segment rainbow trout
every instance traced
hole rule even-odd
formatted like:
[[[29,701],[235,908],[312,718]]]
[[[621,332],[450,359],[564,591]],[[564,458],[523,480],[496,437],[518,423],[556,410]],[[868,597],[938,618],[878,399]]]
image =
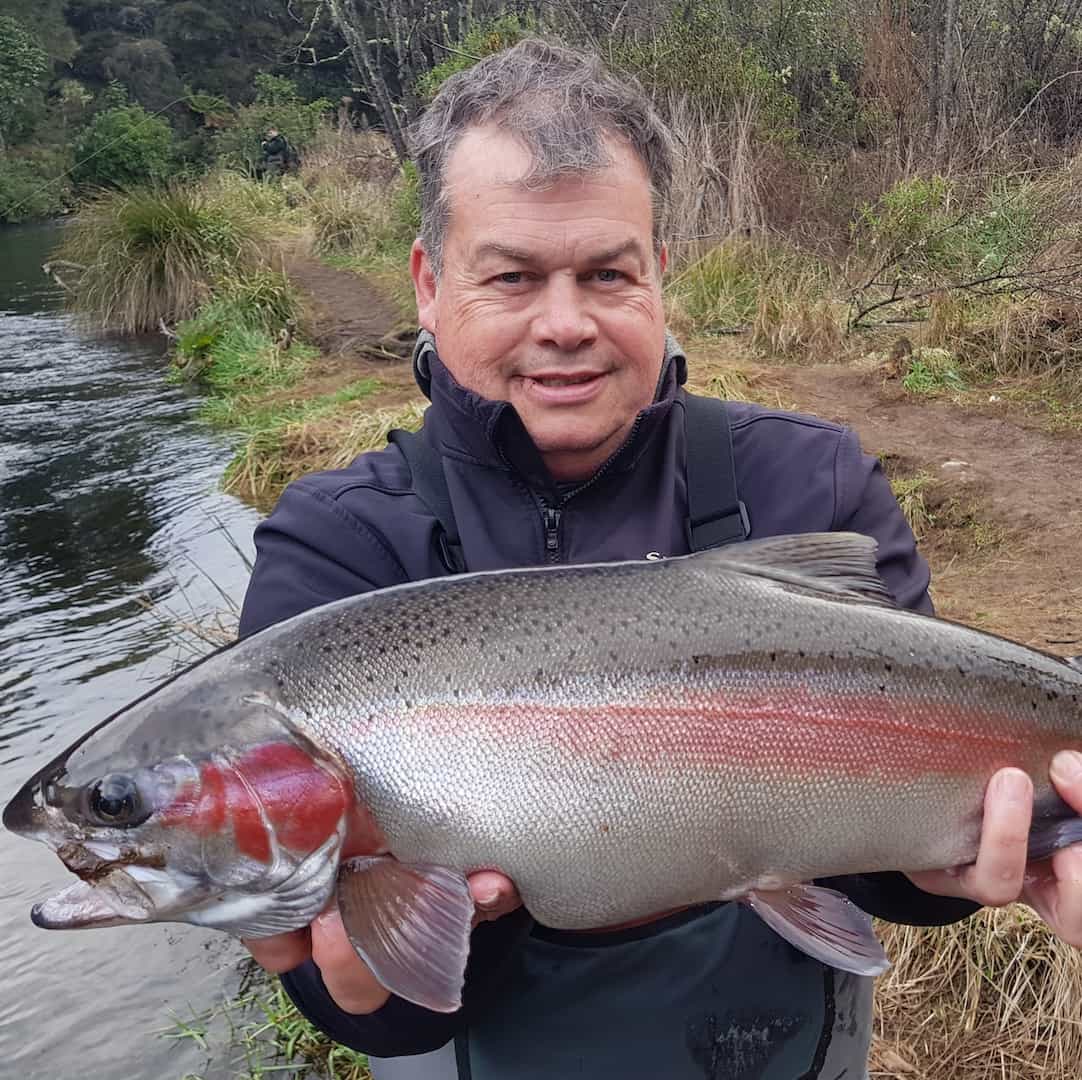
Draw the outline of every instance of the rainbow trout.
[[[170,919],[256,937],[305,926],[336,894],[350,940],[381,981],[401,997],[444,1012],[458,1008],[473,911],[466,874],[496,868],[513,879],[534,918],[556,928],[600,928],[719,898],[746,902],[789,942],[828,963],[867,975],[887,966],[868,917],[838,893],[808,883],[819,877],[864,872],[944,868],[973,861],[987,782],[997,768],[1014,764],[1032,775],[1039,803],[1029,851],[1035,858],[1082,837],[1082,822],[1056,797],[1047,777],[1050,758],[1061,748],[1082,749],[1082,669],[1069,662],[957,624],[894,608],[875,572],[875,541],[849,534],[818,534],[757,541],[671,560],[477,573],[398,586],[315,608],[220,651],[105,720],[27,782],[3,812],[7,828],[50,845],[81,880],[32,909],[36,924],[57,929]]]

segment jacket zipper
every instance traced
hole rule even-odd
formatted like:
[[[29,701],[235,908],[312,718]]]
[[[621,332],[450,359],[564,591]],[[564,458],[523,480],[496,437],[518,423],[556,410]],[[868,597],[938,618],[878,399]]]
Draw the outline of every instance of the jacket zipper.
[[[542,502],[542,515],[545,533],[545,542],[546,562],[551,563],[559,563],[561,558],[559,536],[559,531],[562,514],[561,509]]]
[[[546,563],[559,563],[562,559],[559,531],[563,512],[561,508],[542,501],[541,508],[545,537]],[[596,484],[609,470],[616,458],[621,455],[617,452],[611,456],[591,478],[564,495],[561,505],[565,505],[569,500]],[[628,445],[633,438],[639,426],[639,418],[636,419],[623,446]]]

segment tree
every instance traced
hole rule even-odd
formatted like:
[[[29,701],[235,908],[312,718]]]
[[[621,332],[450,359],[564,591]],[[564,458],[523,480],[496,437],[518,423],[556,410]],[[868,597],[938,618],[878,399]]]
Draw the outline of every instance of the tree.
[[[48,55],[32,34],[23,27],[21,23],[9,16],[0,16],[0,147],[27,125],[29,108],[40,91],[40,84],[49,69]]]
[[[173,155],[173,137],[169,125],[137,105],[126,105],[112,108],[98,114],[84,132],[76,147],[77,162],[72,175],[76,183],[105,187],[126,187],[146,181],[163,181],[171,171]]]

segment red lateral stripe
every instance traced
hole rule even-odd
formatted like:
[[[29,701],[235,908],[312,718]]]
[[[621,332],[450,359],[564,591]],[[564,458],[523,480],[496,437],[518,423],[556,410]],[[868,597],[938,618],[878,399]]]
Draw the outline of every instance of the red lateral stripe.
[[[681,701],[647,699],[633,703],[593,704],[546,704],[538,702],[433,705],[413,713],[414,721],[443,732],[488,729],[500,740],[524,740],[552,744],[574,757],[655,766],[663,764],[785,770],[786,775],[831,771],[848,775],[903,778],[924,773],[958,775],[979,766],[1021,763],[1044,753],[1053,739],[1009,715],[946,703],[929,704],[877,695],[827,695],[804,687],[759,691],[691,692]]]

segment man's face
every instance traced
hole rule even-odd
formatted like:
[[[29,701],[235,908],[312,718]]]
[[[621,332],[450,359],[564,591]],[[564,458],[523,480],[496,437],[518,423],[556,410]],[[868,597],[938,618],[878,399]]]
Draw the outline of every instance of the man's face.
[[[437,283],[421,243],[415,243],[411,263],[421,325],[435,335],[440,356],[458,383],[490,399],[511,401],[556,480],[586,479],[621,445],[640,410],[653,400],[664,349],[664,322],[660,283],[665,256],[655,259],[652,244],[652,205],[646,171],[630,147],[615,140],[609,147],[613,164],[599,171],[569,177],[543,190],[527,191],[518,182],[532,167],[528,153],[510,136],[492,127],[468,131],[449,158],[445,180],[450,200],[450,219],[444,242],[443,270]]]

